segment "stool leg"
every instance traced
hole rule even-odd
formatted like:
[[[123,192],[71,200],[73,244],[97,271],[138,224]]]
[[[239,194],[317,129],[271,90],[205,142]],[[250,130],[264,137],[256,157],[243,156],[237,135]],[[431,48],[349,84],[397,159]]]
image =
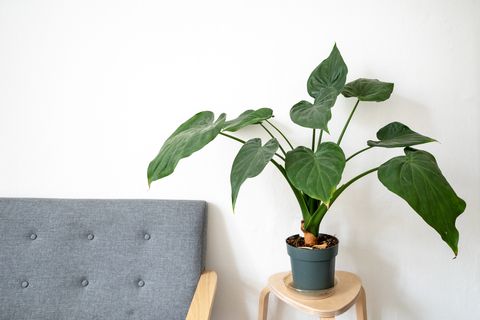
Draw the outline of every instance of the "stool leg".
[[[267,319],[268,305],[268,301],[270,290],[268,287],[266,287],[261,291],[259,299],[259,303],[258,320],[265,320]]]
[[[367,320],[366,298],[366,296],[364,288],[362,287],[360,291],[359,295],[356,302],[356,316],[357,320]]]

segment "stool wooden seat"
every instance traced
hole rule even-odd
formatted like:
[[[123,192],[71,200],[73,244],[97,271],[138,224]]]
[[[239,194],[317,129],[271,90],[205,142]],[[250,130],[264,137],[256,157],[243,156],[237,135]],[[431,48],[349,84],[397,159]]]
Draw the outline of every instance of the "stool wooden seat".
[[[356,304],[356,312],[357,320],[367,320],[366,301],[366,296],[359,277],[352,273],[343,271],[337,271],[335,275],[337,282],[332,295],[325,297],[316,298],[311,296],[307,296],[293,290],[285,285],[284,278],[289,275],[289,272],[278,273],[271,276],[268,281],[268,285],[261,291],[259,302],[259,320],[267,320],[268,300],[270,292],[276,295],[279,299],[301,311],[318,316],[323,320],[335,319],[335,316],[340,315]]]

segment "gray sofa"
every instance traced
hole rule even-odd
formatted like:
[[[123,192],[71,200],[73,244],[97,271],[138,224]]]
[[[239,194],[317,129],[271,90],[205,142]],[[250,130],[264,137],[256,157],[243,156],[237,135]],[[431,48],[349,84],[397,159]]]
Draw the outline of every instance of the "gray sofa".
[[[202,201],[154,200],[87,200],[51,199],[0,198],[0,320],[41,319],[55,320],[78,319],[143,319],[185,319],[204,266],[206,215],[206,203]]]

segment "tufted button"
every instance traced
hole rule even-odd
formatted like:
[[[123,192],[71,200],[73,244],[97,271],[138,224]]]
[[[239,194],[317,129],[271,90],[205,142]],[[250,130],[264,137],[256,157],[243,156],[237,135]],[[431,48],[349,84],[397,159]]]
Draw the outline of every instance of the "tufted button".
[[[23,281],[21,284],[22,288],[27,288],[29,286],[29,282],[27,281]]]
[[[30,236],[31,241],[32,240],[35,240],[37,237],[38,236],[34,233],[33,232]]]
[[[150,240],[151,237],[150,234],[146,233],[144,236],[145,241],[146,240]]]
[[[89,284],[88,280],[84,279],[83,281],[82,279],[81,285],[84,287],[88,286]]]
[[[94,239],[94,235],[91,233],[90,232],[87,236],[88,241],[89,240],[93,240]]]
[[[138,284],[139,287],[143,287],[145,284],[146,283],[142,280],[139,280],[137,284]]]

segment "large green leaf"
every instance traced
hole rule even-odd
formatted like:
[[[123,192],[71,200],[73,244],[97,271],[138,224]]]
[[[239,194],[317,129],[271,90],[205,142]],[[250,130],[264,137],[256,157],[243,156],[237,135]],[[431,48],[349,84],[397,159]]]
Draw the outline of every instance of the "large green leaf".
[[[273,113],[271,109],[267,108],[261,108],[257,110],[248,110],[239,115],[236,119],[230,120],[225,122],[223,130],[226,131],[234,132],[252,124],[257,124],[272,117]]]
[[[360,78],[345,85],[341,93],[346,97],[357,97],[361,101],[374,101],[379,102],[387,100],[390,96],[394,88],[394,84],[380,81],[376,79],[370,79]]]
[[[459,233],[455,226],[456,219],[465,209],[466,206],[465,201],[458,197],[443,175],[438,166],[434,157],[428,152],[411,148],[405,148],[405,156],[396,157],[381,165],[378,171],[378,177],[384,186],[394,193],[406,200],[411,207],[432,227],[439,233],[441,237],[451,248],[456,256],[458,252],[458,247]]]
[[[311,97],[316,98],[320,95],[322,90],[326,88],[334,88],[339,94],[345,85],[348,69],[336,45],[335,44],[328,58],[321,62],[321,64],[314,69],[307,82],[307,91]]]
[[[254,177],[261,173],[265,167],[272,158],[279,147],[278,141],[274,139],[269,140],[263,147],[261,144],[261,139],[257,138],[249,140],[242,146],[234,160],[230,176],[231,186],[232,205],[234,209],[240,187],[246,179]]]
[[[297,188],[313,198],[321,200],[327,204],[340,181],[345,165],[345,156],[342,150],[337,144],[330,142],[324,142],[319,147],[315,153],[311,150],[302,146],[288,152],[286,156],[286,169],[287,175],[293,185]]]
[[[205,111],[196,114],[177,128],[177,130],[166,140],[158,154],[149,164],[147,173],[149,186],[154,181],[170,175],[174,170],[180,159],[184,158],[201,149],[216,137],[223,127],[225,120],[225,114],[222,113],[214,123],[214,113],[209,111]]]
[[[309,128],[323,129],[328,133],[328,123],[331,118],[331,109],[335,103],[338,94],[335,89],[330,88],[328,89],[322,89],[320,94],[315,100],[314,104],[304,100],[294,105],[290,111],[290,117],[293,122],[301,126]]]
[[[427,143],[437,141],[433,139],[425,136],[424,136],[413,131],[410,128],[403,124],[398,122],[393,122],[381,128],[376,134],[379,141],[373,141],[371,140],[367,141],[367,145],[374,147],[382,147],[389,148],[400,147],[404,147]]]

